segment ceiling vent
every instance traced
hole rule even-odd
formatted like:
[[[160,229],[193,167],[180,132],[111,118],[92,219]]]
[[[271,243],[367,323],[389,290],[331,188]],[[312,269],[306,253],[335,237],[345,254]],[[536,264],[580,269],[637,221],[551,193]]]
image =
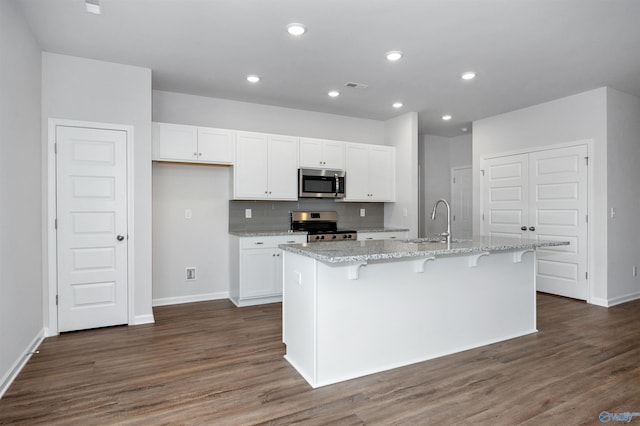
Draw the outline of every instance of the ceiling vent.
[[[359,89],[364,89],[368,88],[368,85],[366,84],[352,82],[348,82],[344,85],[347,87]]]

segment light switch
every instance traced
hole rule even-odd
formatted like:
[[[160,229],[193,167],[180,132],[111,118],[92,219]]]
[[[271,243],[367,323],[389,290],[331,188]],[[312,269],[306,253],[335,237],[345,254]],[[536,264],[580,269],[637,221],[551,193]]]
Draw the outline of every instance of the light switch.
[[[362,208],[360,210],[360,216],[363,217],[365,216],[365,210],[366,209]]]
[[[250,209],[245,209],[245,218],[249,219],[252,218],[252,210]]]
[[[185,219],[192,219],[192,210],[190,209],[185,209],[184,213],[185,217]]]

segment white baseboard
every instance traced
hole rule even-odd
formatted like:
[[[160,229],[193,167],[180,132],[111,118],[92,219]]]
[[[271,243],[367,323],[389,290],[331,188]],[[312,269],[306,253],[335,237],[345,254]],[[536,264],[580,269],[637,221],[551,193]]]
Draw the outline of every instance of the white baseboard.
[[[603,307],[609,307],[608,300],[604,298],[593,297],[588,300],[589,305],[590,304],[591,304]]]
[[[172,297],[168,298],[158,298],[152,300],[152,306],[162,306],[178,304],[195,302],[225,299],[229,298],[229,292],[218,292],[216,293],[210,293],[193,295]]]
[[[16,360],[7,373],[2,376],[2,380],[0,382],[0,400],[31,357],[43,341],[45,336],[44,329],[41,329],[31,342]]]
[[[611,299],[608,300],[608,306],[610,307],[624,303],[634,300],[640,299],[640,292],[636,292],[638,293],[634,293],[619,297]]]
[[[610,299],[598,298],[593,298],[589,300],[589,303],[600,306],[607,307],[611,307],[635,300],[640,299],[640,292],[630,294]]]
[[[134,322],[128,325],[130,325],[154,324],[153,323],[155,322],[153,314],[147,314],[145,315],[138,315],[134,317]]]

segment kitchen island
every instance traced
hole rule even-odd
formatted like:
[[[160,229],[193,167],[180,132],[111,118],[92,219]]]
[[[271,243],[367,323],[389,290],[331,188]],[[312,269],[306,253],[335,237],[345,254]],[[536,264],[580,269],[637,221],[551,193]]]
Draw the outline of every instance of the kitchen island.
[[[568,242],[505,239],[492,237],[479,237],[472,240],[443,243],[426,240],[354,241],[283,245],[283,340],[287,347],[285,358],[313,387],[323,386],[536,332],[535,283],[535,249],[539,247],[564,245]]]

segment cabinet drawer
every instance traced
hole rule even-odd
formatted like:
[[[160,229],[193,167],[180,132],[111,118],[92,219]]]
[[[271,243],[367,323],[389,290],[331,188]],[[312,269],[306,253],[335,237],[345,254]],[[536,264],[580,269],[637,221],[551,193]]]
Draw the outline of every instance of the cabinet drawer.
[[[366,232],[357,234],[357,240],[376,240],[397,239],[408,239],[408,231],[391,231],[389,232]]]
[[[246,237],[240,238],[240,248],[243,249],[276,248],[279,244],[296,243],[301,243],[306,242],[306,235],[301,235],[278,236],[250,237]]]

